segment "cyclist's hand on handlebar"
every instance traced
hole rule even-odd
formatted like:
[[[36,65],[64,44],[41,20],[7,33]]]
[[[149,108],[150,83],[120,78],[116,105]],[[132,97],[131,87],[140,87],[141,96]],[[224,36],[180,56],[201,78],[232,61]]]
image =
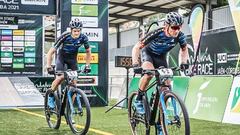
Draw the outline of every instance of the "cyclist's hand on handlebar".
[[[142,66],[141,68],[138,64],[133,64],[133,70],[135,74],[142,74],[143,68],[142,70]]]
[[[84,69],[83,70],[84,73],[90,73],[91,72],[91,68],[90,65],[85,65]]]
[[[55,74],[54,68],[51,66],[46,68],[48,69],[47,70],[48,74],[52,75]]]
[[[185,70],[189,68],[189,64],[180,64],[180,68],[181,70]]]

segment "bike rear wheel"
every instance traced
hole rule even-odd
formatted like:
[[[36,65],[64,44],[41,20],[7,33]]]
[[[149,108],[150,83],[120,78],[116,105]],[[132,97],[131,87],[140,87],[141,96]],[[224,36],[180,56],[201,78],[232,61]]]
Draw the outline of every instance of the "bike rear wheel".
[[[160,113],[161,116],[160,117],[161,124],[164,135],[190,135],[190,124],[188,114],[185,106],[182,100],[176,95],[172,92],[171,93],[170,91],[165,94],[164,99],[166,107],[166,109],[165,111]]]
[[[46,120],[48,124],[49,127],[52,128],[57,129],[59,128],[61,123],[60,106],[60,101],[56,92],[54,92],[50,89],[48,90],[47,90],[45,95],[44,102],[44,109]],[[55,106],[54,108],[50,108],[48,104],[49,96],[51,95],[53,96],[55,100],[54,102]]]
[[[68,95],[66,102],[67,107],[66,109],[67,115],[67,120],[72,131],[75,134],[85,135],[87,133],[90,126],[91,114],[90,109],[90,105],[88,99],[86,95],[82,90],[78,89],[75,89],[67,92],[72,92],[71,95]],[[69,97],[70,96],[70,99]]]
[[[135,108],[134,103],[135,101],[137,96],[137,92],[133,92],[130,96],[129,98],[128,105],[128,117],[131,129],[133,135],[149,135],[150,133],[150,126],[149,122],[150,116],[149,107],[146,99],[144,95],[143,97],[143,101],[145,112],[145,114],[138,114],[136,110],[136,106]]]

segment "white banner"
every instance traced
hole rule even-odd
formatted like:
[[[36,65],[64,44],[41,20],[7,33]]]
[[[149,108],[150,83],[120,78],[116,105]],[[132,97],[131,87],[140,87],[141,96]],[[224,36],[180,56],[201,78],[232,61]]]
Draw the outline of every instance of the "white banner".
[[[49,1],[50,0],[21,0],[21,3],[24,5],[48,5]]]
[[[89,41],[97,41],[102,42],[103,40],[103,32],[102,28],[83,28],[82,31],[82,33],[86,35],[88,37]]]
[[[240,80],[240,77],[235,77],[232,85],[231,91],[229,96],[227,105],[224,116],[223,121],[223,123],[227,123],[240,124],[240,82],[239,84]]]
[[[81,4],[98,4],[98,0],[72,0],[72,3]]]
[[[76,18],[77,18],[83,23],[83,27],[98,27],[98,18],[96,17],[72,17],[72,20]]]

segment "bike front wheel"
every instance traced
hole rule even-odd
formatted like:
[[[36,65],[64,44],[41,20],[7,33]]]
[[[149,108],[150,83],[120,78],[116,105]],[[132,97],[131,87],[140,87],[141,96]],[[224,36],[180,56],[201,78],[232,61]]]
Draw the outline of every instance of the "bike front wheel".
[[[73,89],[75,90],[69,90],[67,95],[68,97],[66,101],[67,108],[66,109],[66,117],[70,127],[73,133],[76,134],[84,135],[87,133],[90,126],[91,114],[90,109],[90,105],[88,99],[86,95],[82,90],[78,89]]]
[[[162,128],[164,135],[190,135],[190,124],[188,114],[185,106],[183,101],[176,95],[172,92],[167,92],[164,97],[165,105],[166,105],[166,109],[162,109],[162,112],[160,113],[161,123]]]
[[[49,127],[52,128],[57,129],[59,128],[61,123],[60,106],[60,101],[56,92],[54,92],[50,89],[49,88],[46,92],[44,100],[44,109],[46,120],[47,122]],[[54,102],[54,107],[51,108],[48,104],[50,96],[51,97],[54,99],[53,104]]]
[[[150,128],[149,119],[150,115],[149,108],[147,101],[145,97],[143,97],[143,102],[142,100],[144,107],[145,112],[144,114],[140,114],[138,113],[134,104],[136,100],[137,94],[137,92],[133,92],[130,96],[129,98],[128,105],[128,117],[131,128],[132,134],[135,135],[149,135],[150,133]]]

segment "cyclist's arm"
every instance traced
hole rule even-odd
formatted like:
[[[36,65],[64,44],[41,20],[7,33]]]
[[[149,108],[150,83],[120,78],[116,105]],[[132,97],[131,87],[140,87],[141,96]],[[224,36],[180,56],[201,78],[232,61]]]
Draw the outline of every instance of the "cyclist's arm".
[[[86,61],[86,65],[90,65],[91,57],[91,50],[90,46],[88,42],[88,38],[86,37],[85,36],[84,42],[84,46],[86,50],[86,58],[85,56]]]
[[[144,45],[140,40],[133,48],[132,51],[132,64],[134,65],[135,64],[139,64],[140,51],[142,47],[143,49]]]
[[[53,55],[56,51],[57,50],[53,47],[51,47],[47,54],[47,68],[51,68],[52,61],[52,57]]]
[[[189,55],[188,51],[187,44],[186,44],[182,46],[180,50],[181,63],[183,64],[187,64],[187,62],[189,59]]]

